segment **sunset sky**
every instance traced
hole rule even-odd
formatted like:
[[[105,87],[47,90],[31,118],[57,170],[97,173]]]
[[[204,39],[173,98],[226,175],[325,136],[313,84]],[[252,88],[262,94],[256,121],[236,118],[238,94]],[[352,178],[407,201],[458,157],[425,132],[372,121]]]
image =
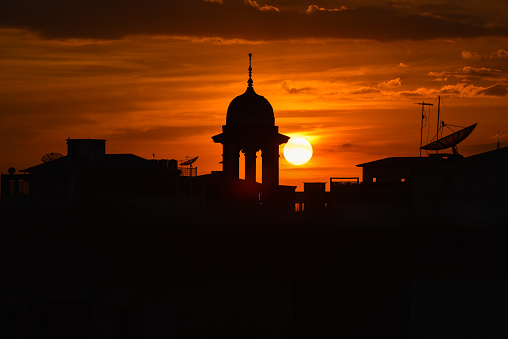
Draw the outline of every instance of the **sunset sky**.
[[[20,169],[39,164],[41,156],[49,152],[66,153],[66,138],[105,138],[107,153],[131,153],[147,158],[171,158],[179,160],[196,156],[199,175],[221,169],[222,145],[213,143],[211,137],[221,132],[230,100],[246,91],[248,75],[248,53],[252,53],[254,91],[270,100],[280,133],[293,137],[304,137],[312,143],[315,156],[302,167],[289,164],[280,151],[280,184],[299,185],[305,181],[329,181],[330,177],[361,176],[361,170],[354,165],[390,156],[419,156],[421,106],[414,104],[423,101],[434,104],[424,130],[424,142],[431,140],[436,130],[437,98],[442,95],[441,118],[447,123],[462,126],[478,123],[476,130],[458,147],[461,154],[468,156],[495,148],[499,131],[501,146],[508,146],[508,3],[504,0],[475,1],[471,0],[314,1],[262,0],[124,0],[120,1],[76,0],[3,0],[0,4],[0,171],[5,174],[10,166]]]

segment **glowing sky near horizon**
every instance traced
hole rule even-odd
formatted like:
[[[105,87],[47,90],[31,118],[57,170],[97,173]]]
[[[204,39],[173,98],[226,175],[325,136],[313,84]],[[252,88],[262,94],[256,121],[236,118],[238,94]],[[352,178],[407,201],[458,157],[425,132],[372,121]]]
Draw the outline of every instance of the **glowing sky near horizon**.
[[[4,174],[11,165],[20,169],[38,164],[42,155],[49,152],[66,153],[65,138],[107,138],[107,153],[131,153],[144,157],[184,159],[188,156],[200,156],[196,165],[200,174],[221,169],[221,146],[212,142],[211,136],[220,133],[230,101],[245,91],[248,77],[248,53],[253,53],[253,79],[256,92],[271,101],[280,133],[291,136],[303,136],[311,142],[314,152],[311,161],[300,167],[289,164],[280,154],[280,184],[300,185],[304,181],[328,181],[330,177],[361,176],[356,164],[391,156],[417,156],[420,137],[420,106],[414,104],[423,101],[436,104],[438,95],[442,96],[441,119],[448,123],[465,126],[478,122],[478,127],[458,148],[466,156],[495,148],[499,131],[502,147],[508,144],[508,5],[503,1],[418,1],[267,1],[192,0],[183,2],[160,1],[106,2],[92,1],[86,2],[36,1],[18,2],[9,0],[0,5],[0,169]],[[437,109],[433,106],[423,138],[430,140],[435,132]]]

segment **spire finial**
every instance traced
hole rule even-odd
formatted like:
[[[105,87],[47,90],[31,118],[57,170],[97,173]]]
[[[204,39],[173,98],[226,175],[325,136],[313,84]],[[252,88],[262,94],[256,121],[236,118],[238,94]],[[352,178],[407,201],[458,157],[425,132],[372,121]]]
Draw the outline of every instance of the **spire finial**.
[[[252,53],[249,53],[249,72],[248,87],[252,87],[253,82],[251,76],[252,78],[252,67],[251,65]]]

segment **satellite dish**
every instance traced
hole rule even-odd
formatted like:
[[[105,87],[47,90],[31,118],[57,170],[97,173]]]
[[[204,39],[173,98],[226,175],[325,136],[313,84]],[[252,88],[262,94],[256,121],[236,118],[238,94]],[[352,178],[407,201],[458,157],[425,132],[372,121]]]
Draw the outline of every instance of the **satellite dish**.
[[[459,143],[469,136],[472,131],[473,131],[477,124],[472,124],[474,125],[469,126],[440,139],[421,147],[421,149],[428,150],[440,150],[452,147],[455,155],[457,153],[456,146]]]
[[[41,159],[44,163],[46,163],[57,159],[62,157],[64,156],[60,153],[52,152],[44,155]]]
[[[14,167],[10,167],[8,170],[8,173],[12,175],[13,174],[15,173],[15,168]]]
[[[198,156],[190,159],[185,160],[180,163],[181,166],[185,166],[190,165],[191,167],[193,162],[194,163],[198,158]]]

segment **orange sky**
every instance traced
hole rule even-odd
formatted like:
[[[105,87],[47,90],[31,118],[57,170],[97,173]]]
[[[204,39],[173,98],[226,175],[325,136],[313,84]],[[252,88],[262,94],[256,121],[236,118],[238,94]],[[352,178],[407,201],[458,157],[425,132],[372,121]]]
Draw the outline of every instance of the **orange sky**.
[[[4,174],[11,165],[19,169],[38,164],[42,155],[49,152],[66,153],[65,138],[107,138],[107,153],[131,153],[144,157],[183,159],[187,156],[199,156],[197,164],[199,175],[221,169],[221,145],[213,143],[211,136],[220,133],[230,101],[245,91],[248,77],[248,52],[253,53],[253,78],[255,91],[269,100],[273,107],[279,131],[292,137],[303,136],[313,144],[314,155],[310,162],[301,166],[290,165],[281,155],[280,184],[300,185],[304,181],[328,181],[330,177],[361,176],[356,164],[390,156],[417,156],[420,136],[420,106],[414,104],[423,100],[437,105],[438,94],[442,96],[441,117],[447,123],[464,126],[478,122],[476,130],[459,147],[459,152],[466,156],[495,148],[499,129],[502,147],[508,145],[508,8],[504,1],[477,2],[467,0],[456,6],[453,1],[328,1],[314,2],[292,1],[210,1],[193,0],[181,3],[153,0],[141,2],[66,2],[56,0],[40,3],[9,1],[0,10],[0,169]],[[435,133],[437,108],[430,111],[430,133],[424,129],[424,142]]]

